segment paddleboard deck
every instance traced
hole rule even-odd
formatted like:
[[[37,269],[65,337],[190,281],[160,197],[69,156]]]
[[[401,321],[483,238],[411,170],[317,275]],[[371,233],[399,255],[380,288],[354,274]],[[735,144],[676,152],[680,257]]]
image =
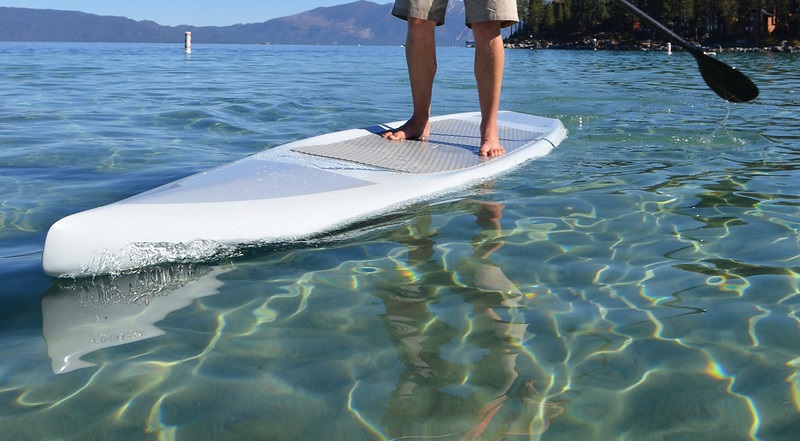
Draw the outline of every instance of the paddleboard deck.
[[[43,270],[56,277],[75,277],[113,273],[169,262],[201,261],[240,247],[284,243],[315,237],[447,192],[456,191],[509,170],[529,160],[546,155],[566,137],[564,126],[556,119],[505,111],[499,113],[500,137],[507,154],[489,159],[478,155],[480,116],[477,112],[432,117],[430,138],[425,141],[389,141],[375,135],[402,122],[326,134],[272,148],[209,171],[199,173],[114,203],[68,216],[55,223],[48,232],[43,253]]]

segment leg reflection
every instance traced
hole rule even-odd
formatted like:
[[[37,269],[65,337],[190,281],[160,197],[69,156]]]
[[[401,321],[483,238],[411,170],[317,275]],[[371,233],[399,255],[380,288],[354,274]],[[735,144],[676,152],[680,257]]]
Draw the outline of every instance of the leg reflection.
[[[396,238],[408,248],[408,268],[415,274],[408,283],[384,288],[379,294],[385,304],[384,326],[405,368],[391,397],[384,420],[387,433],[396,438],[430,437],[472,440],[538,435],[547,429],[548,421],[561,413],[563,409],[539,396],[534,386],[535,369],[518,361],[527,326],[518,310],[524,307],[522,293],[489,257],[504,245],[500,223],[503,208],[501,204],[470,201],[469,208],[482,230],[472,239],[472,254],[460,260],[454,271],[448,271],[435,255],[436,231],[431,228],[431,219],[425,216],[407,230],[397,233]],[[468,320],[459,322],[442,314],[442,298],[457,294],[468,311]]]

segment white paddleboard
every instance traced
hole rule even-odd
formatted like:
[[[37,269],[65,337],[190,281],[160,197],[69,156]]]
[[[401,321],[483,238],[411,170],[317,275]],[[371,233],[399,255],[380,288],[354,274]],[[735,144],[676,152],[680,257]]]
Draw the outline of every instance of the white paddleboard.
[[[59,277],[75,277],[121,272],[136,268],[170,262],[201,261],[243,246],[285,243],[318,236],[444,193],[464,188],[511,169],[528,160],[546,155],[566,137],[566,129],[555,119],[505,111],[499,113],[500,137],[507,154],[490,159],[478,156],[480,116],[478,112],[432,117],[430,138],[426,141],[387,141],[375,133],[404,123],[397,122],[378,127],[348,130],[314,137],[270,149],[209,171],[199,173],[109,205],[71,215],[56,222],[49,230],[43,252],[43,268],[47,274]]]

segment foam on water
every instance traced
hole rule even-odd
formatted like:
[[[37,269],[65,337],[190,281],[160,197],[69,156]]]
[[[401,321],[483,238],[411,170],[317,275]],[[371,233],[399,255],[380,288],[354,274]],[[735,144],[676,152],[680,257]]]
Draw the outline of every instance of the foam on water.
[[[130,272],[131,262],[135,262],[135,267],[145,268],[167,263],[173,264],[188,263],[198,263],[216,261],[241,255],[243,246],[232,245],[210,240],[198,240],[187,243],[177,243],[161,242],[133,243],[125,246],[119,252],[111,253],[100,250],[95,252],[88,264],[77,273],[64,276],[75,278],[103,274],[118,275],[127,271]]]

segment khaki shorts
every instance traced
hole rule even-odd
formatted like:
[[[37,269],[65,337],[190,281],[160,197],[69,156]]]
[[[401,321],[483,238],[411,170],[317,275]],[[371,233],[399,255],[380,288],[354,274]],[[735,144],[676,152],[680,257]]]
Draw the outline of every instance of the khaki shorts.
[[[491,21],[502,21],[501,27],[510,26],[518,22],[517,4],[516,0],[464,0],[466,12],[466,25],[471,28],[472,23]],[[409,18],[416,18],[434,21],[439,25],[444,24],[448,0],[396,0],[391,14],[405,20]]]

